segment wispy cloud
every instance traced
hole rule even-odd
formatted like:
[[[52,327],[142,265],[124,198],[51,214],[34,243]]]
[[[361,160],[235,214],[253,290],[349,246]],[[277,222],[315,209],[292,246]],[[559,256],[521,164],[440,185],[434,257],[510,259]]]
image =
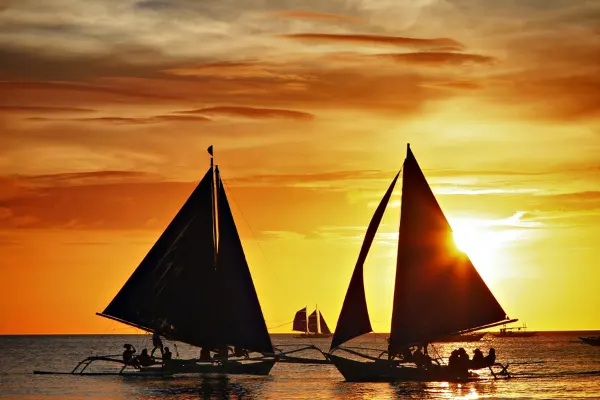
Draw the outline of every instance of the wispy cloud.
[[[331,22],[358,23],[365,22],[359,18],[345,15],[310,11],[304,10],[284,10],[268,13],[267,16],[271,18],[289,19],[296,20],[320,21]]]
[[[120,125],[133,125],[158,123],[179,122],[183,122],[202,123],[211,121],[211,119],[201,116],[171,115],[157,115],[159,116],[143,117],[106,117],[84,118],[75,118],[67,119],[49,118],[37,117],[27,118],[31,121],[48,122],[79,122],[102,123]]]
[[[94,112],[94,110],[90,109],[74,107],[64,107],[42,106],[4,106],[0,105],[0,113],[13,114],[56,114],[83,113],[87,113]]]
[[[184,111],[180,111],[179,113],[215,116],[220,116],[222,115],[236,117],[241,117],[253,119],[269,119],[278,118],[298,120],[312,120],[315,116],[309,113],[293,110],[259,108],[248,107],[229,106],[219,106],[215,107],[212,107],[194,110]]]
[[[376,57],[390,60],[402,63],[424,65],[432,66],[449,65],[479,64],[488,65],[496,61],[494,57],[473,54],[444,52],[419,52],[417,53],[407,53],[381,54],[373,55]]]
[[[395,36],[372,35],[366,34],[344,34],[322,33],[295,33],[293,34],[287,34],[279,35],[280,37],[294,40],[328,44],[334,43],[338,43],[370,45],[379,45],[392,46],[421,49],[428,48],[451,48],[457,50],[461,50],[465,47],[455,40],[447,38],[436,38],[430,39],[414,38]]]

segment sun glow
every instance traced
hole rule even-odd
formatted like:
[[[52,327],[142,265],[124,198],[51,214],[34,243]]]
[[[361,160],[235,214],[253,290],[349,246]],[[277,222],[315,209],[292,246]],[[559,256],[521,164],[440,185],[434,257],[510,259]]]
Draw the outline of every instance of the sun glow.
[[[511,243],[520,239],[523,234],[521,230],[510,227],[496,225],[496,221],[472,219],[456,219],[451,222],[454,242],[458,249],[466,253],[484,279],[492,281],[497,279],[508,272],[505,267],[509,258],[509,251],[507,248]]]

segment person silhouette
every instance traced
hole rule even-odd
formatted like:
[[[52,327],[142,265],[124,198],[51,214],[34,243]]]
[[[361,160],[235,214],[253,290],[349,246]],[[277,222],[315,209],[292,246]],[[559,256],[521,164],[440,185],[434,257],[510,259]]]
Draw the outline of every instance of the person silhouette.
[[[172,354],[169,349],[169,347],[164,347],[164,352],[162,357],[163,363],[166,362],[170,361],[172,358]]]
[[[136,351],[132,344],[124,344],[124,346],[123,346],[125,349],[122,354],[124,365],[128,365],[132,364],[133,360],[133,356]]]
[[[485,358],[485,365],[487,366],[491,366],[495,364],[496,357],[495,350],[494,348],[490,348],[488,354]]]
[[[156,350],[159,349],[162,357],[164,356],[163,353],[164,351],[162,341],[159,334],[157,330],[154,330],[153,333],[152,338],[152,342],[154,347],[151,352],[150,356],[153,357]]]

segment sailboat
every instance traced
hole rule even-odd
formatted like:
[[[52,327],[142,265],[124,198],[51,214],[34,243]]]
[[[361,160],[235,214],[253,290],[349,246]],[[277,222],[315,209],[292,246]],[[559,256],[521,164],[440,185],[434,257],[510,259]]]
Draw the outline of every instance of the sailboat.
[[[500,328],[499,332],[492,332],[493,335],[497,337],[506,337],[515,338],[532,337],[538,333],[534,331],[528,331],[525,324],[520,327],[508,327],[504,326]]]
[[[181,342],[204,349],[204,357],[184,360],[175,359],[158,365],[138,368],[138,373],[213,373],[267,375],[275,363],[274,351],[222,180],[217,166],[213,166],[213,149],[210,145],[211,166],[185,203],[131,276],[100,316],[149,332],[157,333],[169,340]],[[95,361],[124,362],[119,358],[112,356],[96,356],[82,361],[71,373],[84,374],[88,365]],[[119,373],[125,373],[133,368],[124,366]]]
[[[392,317],[388,349],[381,352],[378,357],[340,346],[352,339],[372,331],[366,300],[363,276],[364,263],[399,176],[400,172],[394,178],[370,221],[345,298],[332,341],[328,357],[347,381],[444,381],[469,379],[475,375],[471,372],[459,371],[444,364],[442,360],[429,357],[427,350],[431,343],[448,335],[464,334],[514,321],[510,320],[467,256],[456,248],[452,236],[452,230],[408,144],[406,157],[402,170],[402,196]],[[417,363],[409,357],[401,358],[411,347],[423,346],[428,362]],[[503,369],[497,374],[508,374],[506,367],[492,361],[486,366],[496,376],[491,366],[498,366]],[[355,357],[351,358],[333,354],[338,351],[344,351]],[[359,356],[367,361],[356,360]]]
[[[307,319],[307,307],[306,307],[296,312],[293,323],[293,330],[304,333],[294,337],[299,338],[327,338],[331,337],[331,332],[322,314],[317,307]]]

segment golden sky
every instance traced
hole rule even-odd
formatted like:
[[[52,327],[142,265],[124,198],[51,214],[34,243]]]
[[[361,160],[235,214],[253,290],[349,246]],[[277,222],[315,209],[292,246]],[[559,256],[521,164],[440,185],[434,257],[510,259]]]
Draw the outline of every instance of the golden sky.
[[[295,310],[318,304],[330,326],[334,328],[367,225],[378,202],[401,165],[409,142],[454,230],[458,244],[466,251],[510,317],[520,319],[533,329],[600,329],[600,63],[600,3],[568,0],[524,0],[519,2],[450,0],[239,1],[221,0],[52,0],[4,0],[0,5],[0,215],[0,333],[103,333],[128,331],[124,326],[93,315],[106,307],[210,165],[206,148],[213,143],[267,323],[275,331],[289,331]],[[400,195],[397,189],[366,264],[366,289],[374,330],[389,331]]]

